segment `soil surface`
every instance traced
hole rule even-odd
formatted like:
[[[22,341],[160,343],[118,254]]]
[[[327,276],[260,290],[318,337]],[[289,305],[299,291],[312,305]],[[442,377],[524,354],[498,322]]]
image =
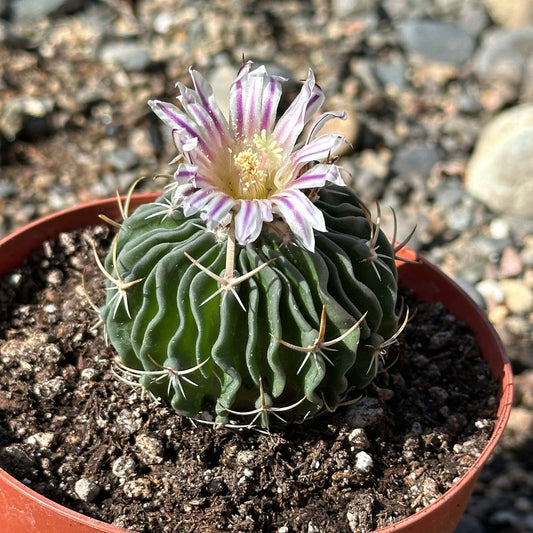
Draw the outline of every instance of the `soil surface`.
[[[114,351],[105,345],[101,329],[93,329],[97,317],[86,297],[82,281],[85,270],[86,291],[97,306],[105,295],[88,240],[94,237],[104,248],[109,239],[108,230],[101,227],[78,234],[62,234],[56,243],[49,242],[26,265],[0,279],[0,466],[41,494],[82,513],[122,527],[146,533],[203,531],[276,532],[367,532],[413,513],[444,493],[478,456],[492,432],[497,388],[470,332],[440,305],[415,302],[403,291],[413,316],[397,343],[391,347],[375,383],[362,392],[359,402],[300,425],[272,428],[270,433],[226,430],[195,424],[115,378]]]

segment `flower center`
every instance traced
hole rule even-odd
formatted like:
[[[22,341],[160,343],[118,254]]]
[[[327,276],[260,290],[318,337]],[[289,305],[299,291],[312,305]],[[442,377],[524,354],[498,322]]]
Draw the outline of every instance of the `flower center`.
[[[261,130],[261,134],[255,134],[251,142],[246,142],[241,151],[234,153],[230,150],[231,164],[231,175],[228,183],[232,196],[239,199],[266,199],[277,190],[274,179],[279,168],[283,157],[283,148],[279,146],[276,140],[268,137],[265,130]]]
[[[268,175],[264,169],[265,155],[261,157],[250,148],[240,152],[234,156],[234,161],[235,169],[238,174],[238,196],[245,199],[262,198],[266,198],[268,193],[267,187]]]

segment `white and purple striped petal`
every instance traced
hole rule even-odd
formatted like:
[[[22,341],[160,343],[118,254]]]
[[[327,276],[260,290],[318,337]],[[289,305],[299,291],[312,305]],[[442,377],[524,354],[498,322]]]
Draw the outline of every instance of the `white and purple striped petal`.
[[[274,212],[278,213],[283,218],[290,228],[293,233],[307,249],[313,251],[315,242],[314,233],[313,229],[320,231],[326,231],[324,217],[321,211],[311,202],[307,196],[300,191],[296,190],[289,190],[272,198]]]
[[[327,164],[317,164],[293,181],[289,186],[290,189],[307,189],[323,187],[327,181],[343,186],[344,182],[341,176],[339,168],[335,165]]]
[[[263,222],[262,211],[264,208],[260,200],[252,200],[246,201],[242,200],[240,203],[240,207],[235,216],[235,239],[241,244],[247,244],[257,239],[261,231]]]

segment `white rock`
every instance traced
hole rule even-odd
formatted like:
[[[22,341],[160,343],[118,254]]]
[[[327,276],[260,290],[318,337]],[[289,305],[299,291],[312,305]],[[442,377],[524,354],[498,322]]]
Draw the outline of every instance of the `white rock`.
[[[373,466],[373,460],[371,456],[367,453],[364,450],[356,454],[356,461],[355,465],[356,469],[365,473],[370,472]]]
[[[92,502],[100,492],[100,487],[95,483],[85,478],[81,478],[75,483],[75,487],[74,489],[78,497],[82,500],[86,502]]]
[[[533,104],[524,104],[501,113],[487,125],[480,136],[473,154],[468,163],[466,177],[466,187],[469,193],[481,200],[496,212],[533,217],[533,157]]]
[[[533,2],[530,0],[482,0],[487,8],[493,21],[503,26],[510,28],[518,28],[533,25]]]

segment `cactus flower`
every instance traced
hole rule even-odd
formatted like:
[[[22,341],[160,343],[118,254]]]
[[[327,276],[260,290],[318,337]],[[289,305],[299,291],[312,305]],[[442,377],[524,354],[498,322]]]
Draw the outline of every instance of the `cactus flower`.
[[[308,250],[314,250],[314,229],[322,231],[326,230],[323,214],[302,190],[322,187],[327,181],[343,185],[338,166],[327,162],[345,140],[343,136],[333,133],[316,136],[320,128],[329,118],[344,118],[344,114],[333,112],[324,113],[313,124],[304,142],[296,144],[305,126],[323,103],[324,95],[310,70],[299,94],[277,122],[276,115],[282,91],[283,78],[268,75],[264,65],[254,69],[249,61],[240,70],[230,89],[230,115],[228,123],[215,101],[211,87],[197,71],[190,69],[194,90],[178,82],[182,110],[171,104],[156,100],[148,102],[156,114],[171,128],[175,144],[183,159],[175,173],[174,204],[181,206],[186,216],[200,212],[208,228],[212,229],[230,220],[228,215],[232,210],[235,215],[235,237],[238,243],[245,244],[255,241],[260,233],[264,222],[272,222],[275,216],[283,219],[293,233]]]

